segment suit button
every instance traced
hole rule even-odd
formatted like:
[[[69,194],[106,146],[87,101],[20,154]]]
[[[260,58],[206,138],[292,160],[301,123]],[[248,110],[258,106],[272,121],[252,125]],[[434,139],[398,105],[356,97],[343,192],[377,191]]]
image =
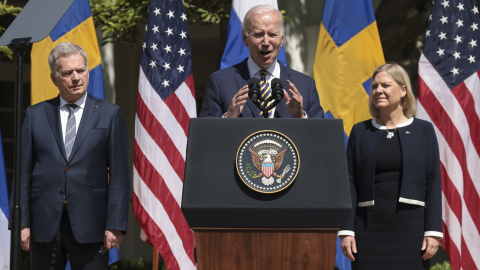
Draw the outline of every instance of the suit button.
[[[64,194],[64,191],[62,190],[61,189],[59,193],[62,195]]]
[[[65,167],[65,171],[69,171],[71,169],[69,167]]]

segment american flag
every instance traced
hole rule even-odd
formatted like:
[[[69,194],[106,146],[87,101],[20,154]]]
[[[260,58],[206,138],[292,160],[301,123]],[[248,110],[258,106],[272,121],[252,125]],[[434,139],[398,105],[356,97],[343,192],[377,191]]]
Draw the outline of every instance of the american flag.
[[[181,211],[181,202],[189,119],[197,116],[191,62],[191,50],[185,9],[181,0],[150,0],[141,60],[135,126],[133,182],[134,189],[133,200],[134,213],[148,240],[160,253],[164,260],[167,269],[196,269],[193,255],[194,243],[193,233],[187,224]]]
[[[474,0],[435,0],[433,5],[423,51],[419,63],[419,75],[418,108],[417,117],[432,121],[439,142],[442,176],[442,187],[444,238],[441,242],[447,253],[452,269],[480,269],[480,109],[480,24],[479,11]]]

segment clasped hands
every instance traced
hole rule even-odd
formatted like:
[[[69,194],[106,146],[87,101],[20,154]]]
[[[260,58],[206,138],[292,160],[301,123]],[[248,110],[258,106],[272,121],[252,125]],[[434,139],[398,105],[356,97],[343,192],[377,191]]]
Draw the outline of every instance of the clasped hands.
[[[285,89],[283,89],[284,93],[284,98],[286,102],[286,106],[293,118],[304,118],[303,102],[303,98],[293,83],[287,80],[289,84],[289,93],[291,94],[291,98]],[[225,115],[226,118],[236,118],[240,115],[243,110],[243,108],[246,103],[248,99],[248,91],[249,93],[248,85],[245,85],[234,95],[231,102],[227,112]]]

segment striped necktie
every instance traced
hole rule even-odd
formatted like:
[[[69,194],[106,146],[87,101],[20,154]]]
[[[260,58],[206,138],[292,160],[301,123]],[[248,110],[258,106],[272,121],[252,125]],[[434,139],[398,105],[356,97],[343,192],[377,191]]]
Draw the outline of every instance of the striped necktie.
[[[75,141],[76,133],[76,121],[74,113],[77,106],[76,104],[66,104],[65,107],[69,110],[69,114],[67,120],[65,139],[65,151],[67,159],[69,159]]]
[[[269,83],[266,79],[267,71],[263,69],[259,71],[260,77],[260,92],[263,99],[266,99],[271,96],[271,88]],[[273,110],[271,110],[270,109],[268,118],[273,118]],[[263,106],[264,106],[265,102],[264,101],[260,104]],[[270,101],[266,107],[271,104],[271,102],[274,100]],[[263,116],[263,111],[259,114],[262,116]]]

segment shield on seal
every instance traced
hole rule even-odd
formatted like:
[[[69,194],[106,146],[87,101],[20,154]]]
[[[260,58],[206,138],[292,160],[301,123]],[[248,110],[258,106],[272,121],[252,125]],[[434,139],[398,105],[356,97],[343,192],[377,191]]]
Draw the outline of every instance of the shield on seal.
[[[266,178],[269,178],[272,174],[274,170],[274,164],[272,163],[263,163],[262,166],[262,171]]]

